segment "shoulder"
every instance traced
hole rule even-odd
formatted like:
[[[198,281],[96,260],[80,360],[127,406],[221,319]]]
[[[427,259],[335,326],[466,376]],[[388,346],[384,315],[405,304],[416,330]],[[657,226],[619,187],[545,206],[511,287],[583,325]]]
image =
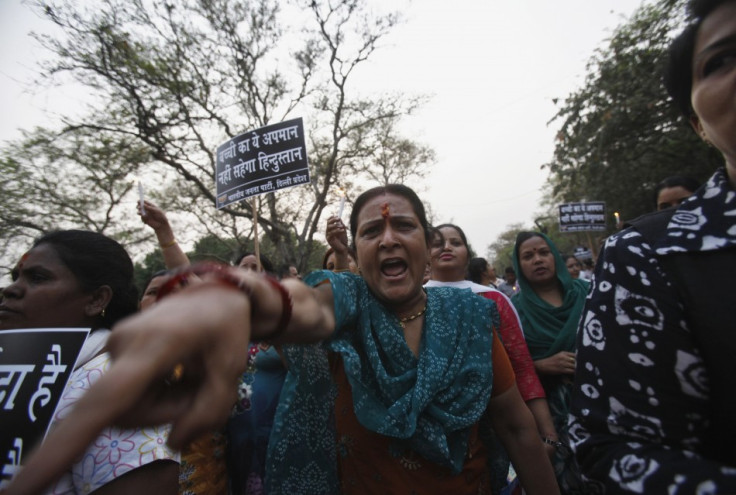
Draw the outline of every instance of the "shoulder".
[[[494,312],[498,310],[495,301],[482,297],[469,290],[460,290],[450,287],[425,287],[428,299],[433,305],[444,308],[448,311],[453,311],[474,312],[480,309],[488,309]]]

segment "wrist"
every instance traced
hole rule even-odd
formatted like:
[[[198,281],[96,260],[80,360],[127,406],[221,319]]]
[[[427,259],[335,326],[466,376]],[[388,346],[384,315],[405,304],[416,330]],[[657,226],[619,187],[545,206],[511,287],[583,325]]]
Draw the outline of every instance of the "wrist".
[[[249,300],[251,320],[263,310],[267,309],[264,316],[278,314],[268,319],[277,321],[272,330],[263,335],[252,335],[250,340],[257,341],[265,340],[270,341],[279,337],[287,328],[291,320],[293,304],[289,291],[276,279],[268,275],[246,275],[228,266],[209,263],[190,266],[176,274],[160,288],[157,300],[161,299],[176,289],[188,286],[193,277],[199,279],[204,283],[208,282],[227,287],[240,292]],[[271,304],[275,298],[274,292],[278,294],[279,303]],[[264,325],[257,325],[259,329]]]
[[[166,249],[171,247],[177,244],[177,240],[174,238],[170,239],[172,240],[167,241],[163,241],[159,240],[159,245],[161,249]]]
[[[541,437],[543,443],[552,447],[559,453],[564,454],[568,453],[568,447],[562,442],[559,439],[556,435],[546,435]]]

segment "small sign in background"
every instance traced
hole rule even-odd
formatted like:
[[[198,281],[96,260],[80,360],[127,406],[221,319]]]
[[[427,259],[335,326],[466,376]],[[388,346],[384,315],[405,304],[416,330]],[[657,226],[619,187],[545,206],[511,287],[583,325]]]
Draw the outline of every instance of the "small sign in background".
[[[559,220],[560,232],[600,231],[606,231],[605,202],[579,202],[559,205]]]

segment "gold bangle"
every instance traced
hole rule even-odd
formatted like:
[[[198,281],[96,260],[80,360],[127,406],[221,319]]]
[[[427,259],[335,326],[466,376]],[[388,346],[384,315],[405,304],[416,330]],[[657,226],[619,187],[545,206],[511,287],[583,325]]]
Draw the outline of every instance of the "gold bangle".
[[[175,238],[169,242],[165,244],[160,244],[160,248],[163,249],[165,249],[174,246],[176,243],[177,245],[177,240]]]

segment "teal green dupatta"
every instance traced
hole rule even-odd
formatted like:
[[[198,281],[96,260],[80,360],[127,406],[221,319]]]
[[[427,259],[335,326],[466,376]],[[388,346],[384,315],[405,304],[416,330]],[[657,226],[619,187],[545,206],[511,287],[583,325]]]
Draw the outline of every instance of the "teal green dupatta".
[[[532,359],[537,360],[551,356],[561,351],[574,351],[577,328],[589,286],[588,281],[572,279],[559,252],[553,242],[544,234],[537,233],[548,243],[555,260],[556,275],[563,291],[563,302],[560,307],[556,307],[541,299],[533,290],[520,268],[517,245],[514,250],[513,263],[517,276],[520,292],[512,297],[511,300],[520,316],[522,327]]]
[[[514,249],[513,261],[521,291],[510,299],[517,309],[530,353],[533,360],[543,359],[562,351],[574,352],[578,325],[589,287],[588,281],[572,279],[554,243],[544,234],[538,233],[548,243],[555,260],[556,275],[563,291],[563,301],[561,307],[555,307],[538,297],[521,271],[518,258],[518,245]],[[568,375],[540,375],[540,380],[544,388],[555,428],[561,441],[568,445],[568,418],[572,381]],[[557,449],[553,459],[553,465],[559,486],[563,493],[582,493],[579,468],[567,449]]]
[[[356,415],[361,424],[370,430],[395,439],[398,447],[411,449],[427,459],[461,472],[467,452],[470,428],[477,422],[485,410],[490,397],[492,382],[491,350],[493,326],[498,326],[499,316],[494,303],[471,293],[447,288],[428,289],[424,330],[418,359],[406,344],[398,319],[373,296],[362,278],[352,274],[321,271],[307,276],[306,283],[315,286],[327,280],[332,284],[335,305],[336,331],[330,340],[315,346],[285,346],[284,352],[289,368],[274,423],[267,460],[266,493],[337,493],[336,448],[333,417],[334,391],[327,360],[327,351],[340,353],[352,392]]]

